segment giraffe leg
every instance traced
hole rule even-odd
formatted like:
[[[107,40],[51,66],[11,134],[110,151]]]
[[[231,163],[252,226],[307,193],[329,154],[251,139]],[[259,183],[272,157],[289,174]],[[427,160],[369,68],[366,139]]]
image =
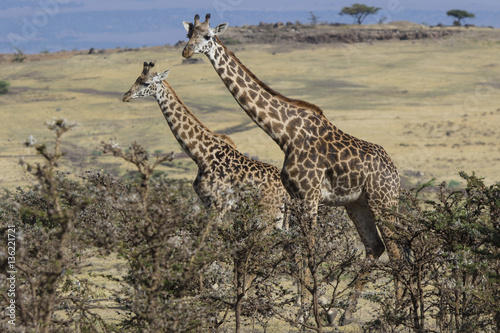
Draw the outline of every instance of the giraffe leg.
[[[355,226],[365,247],[366,257],[370,259],[377,259],[381,256],[385,249],[384,244],[378,233],[375,221],[375,216],[372,210],[367,206],[365,202],[351,204],[345,207],[348,214]],[[371,267],[365,267],[358,275],[354,289],[349,298],[348,305],[340,324],[342,325],[346,325],[352,322],[352,316],[355,311],[359,297],[366,283],[366,279],[371,271]]]
[[[297,253],[295,258],[297,265],[297,292],[298,296],[297,303],[299,310],[297,317],[299,322],[304,322],[308,314],[306,309],[309,296],[306,286],[308,286],[311,282],[311,277],[308,258],[311,254],[310,251],[314,249],[315,237],[314,233],[317,223],[317,201],[312,201],[302,200],[297,202],[291,209],[292,223],[298,227],[302,236],[302,240],[299,253]]]
[[[392,262],[393,261],[401,259],[401,254],[399,248],[396,243],[392,240],[393,236],[393,231],[385,224],[387,223],[392,224],[396,222],[396,218],[392,215],[387,213],[382,213],[381,215],[384,221],[378,225],[381,234],[387,249],[389,258]],[[399,274],[394,276],[395,292],[395,301],[396,309],[400,305],[402,297],[402,291],[400,287],[400,278]]]

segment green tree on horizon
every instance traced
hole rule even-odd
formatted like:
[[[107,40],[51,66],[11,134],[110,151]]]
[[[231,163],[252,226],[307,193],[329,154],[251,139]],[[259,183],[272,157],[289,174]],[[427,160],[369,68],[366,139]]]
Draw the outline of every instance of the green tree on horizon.
[[[455,9],[453,10],[449,10],[446,14],[448,15],[446,16],[451,16],[456,18],[455,22],[454,20],[454,25],[461,26],[462,26],[463,20],[467,18],[475,18],[475,14],[462,10]]]
[[[349,15],[353,17],[354,17],[358,24],[362,24],[363,21],[368,15],[375,14],[382,8],[376,7],[367,6],[363,4],[360,4],[356,3],[349,7],[344,7],[339,14],[340,15]]]

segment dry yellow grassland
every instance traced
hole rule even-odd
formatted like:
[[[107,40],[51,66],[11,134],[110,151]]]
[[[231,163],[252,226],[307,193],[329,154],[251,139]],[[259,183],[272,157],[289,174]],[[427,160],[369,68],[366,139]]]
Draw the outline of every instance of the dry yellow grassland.
[[[445,39],[321,45],[300,44],[288,45],[237,45],[229,48],[262,80],[285,95],[306,100],[320,106],[331,121],[341,129],[360,138],[383,145],[409,183],[436,178],[440,181],[458,180],[458,170],[475,171],[489,183],[499,180],[498,167],[500,160],[500,66],[498,62],[500,51],[500,31],[478,29]],[[0,96],[2,123],[0,131],[0,186],[10,188],[31,182],[17,164],[20,156],[31,162],[34,150],[21,145],[31,134],[39,142],[50,141],[51,136],[44,127],[44,121],[63,117],[81,125],[66,137],[65,148],[68,153],[66,170],[78,174],[88,169],[125,171],[115,158],[99,155],[99,143],[114,138],[124,147],[136,139],[151,152],[180,152],[180,148],[170,131],[154,98],[142,99],[126,103],[121,102],[121,96],[132,84],[140,73],[143,61],[155,61],[157,70],[172,69],[168,80],[190,109],[212,130],[230,134],[240,150],[280,167],[283,155],[271,139],[251,121],[235,102],[203,55],[197,55],[205,62],[198,64],[182,64],[181,48],[165,46],[145,49],[134,52],[109,52],[91,55],[79,54],[65,58],[17,63],[1,62],[2,79],[11,83],[10,93]],[[196,168],[190,159],[180,159],[162,168],[172,176],[193,178]]]

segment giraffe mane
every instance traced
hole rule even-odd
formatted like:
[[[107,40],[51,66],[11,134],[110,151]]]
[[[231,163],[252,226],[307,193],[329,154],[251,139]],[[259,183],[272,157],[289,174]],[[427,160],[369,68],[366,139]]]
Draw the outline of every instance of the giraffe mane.
[[[189,111],[191,117],[204,129],[209,133],[217,137],[225,142],[234,148],[237,148],[235,143],[227,135],[216,133],[212,131],[203,124],[190,110],[181,99],[180,99],[175,91],[166,80],[161,81],[166,85],[169,91],[174,97],[182,106],[185,110]]]
[[[236,145],[232,139],[228,136],[224,134],[214,133],[214,134],[234,148],[236,149],[237,148]]]
[[[311,110],[317,114],[322,116],[323,112],[321,108],[314,104],[303,100],[297,99],[293,99],[283,95],[272,88],[262,81],[241,62],[233,52],[228,50],[227,48],[220,40],[216,35],[215,39],[241,68],[247,74],[259,85],[267,92],[273,96],[283,101],[293,105],[300,108],[306,108]]]

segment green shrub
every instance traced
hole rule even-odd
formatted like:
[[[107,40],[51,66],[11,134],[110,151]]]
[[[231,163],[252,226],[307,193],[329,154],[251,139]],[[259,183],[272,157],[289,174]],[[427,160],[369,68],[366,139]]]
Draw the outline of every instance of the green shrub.
[[[16,239],[12,244],[15,249],[15,261],[8,264],[13,272],[10,276],[15,278],[16,331],[29,331],[44,332],[62,331],[64,327],[73,327],[75,331],[98,330],[102,331],[103,323],[100,318],[89,311],[91,298],[93,294],[85,280],[76,277],[74,272],[82,268],[85,250],[78,238],[78,233],[75,228],[76,216],[87,204],[87,200],[82,200],[81,185],[66,180],[63,174],[56,171],[62,157],[60,139],[63,134],[76,126],[61,119],[47,124],[48,128],[55,133],[56,138],[52,149],[43,144],[34,146],[43,161],[32,165],[23,164],[39,184],[26,191],[18,189],[16,193],[6,192],[1,201],[1,215],[2,225],[0,232],[3,239],[7,239],[7,234]],[[2,273],[6,271],[7,258],[2,254],[0,261]],[[7,321],[3,316],[0,328],[4,331],[10,330],[6,325]],[[2,317],[6,312],[6,302],[0,306]],[[71,292],[71,297],[67,297],[67,292]]]
[[[10,83],[6,81],[0,80],[0,94],[5,94],[7,93],[9,89]]]
[[[82,266],[92,255],[116,253],[126,261],[125,275],[101,274],[122,287],[116,290],[107,290],[126,312],[119,318],[122,332],[148,332],[228,331],[228,327],[242,327],[259,323],[265,331],[271,320],[320,332],[328,325],[334,324],[335,314],[348,307],[349,295],[360,271],[374,265],[373,288],[364,292],[362,296],[378,305],[374,319],[364,325],[369,332],[498,332],[500,325],[500,184],[486,185],[478,176],[459,173],[464,188],[432,187],[433,199],[423,200],[420,196],[422,188],[402,193],[396,215],[399,223],[388,225],[394,233],[393,239],[403,251],[402,260],[362,260],[353,224],[342,210],[320,207],[316,224],[301,202],[290,202],[287,208],[294,214],[289,230],[273,230],[260,209],[259,192],[243,191],[245,205],[218,220],[202,207],[189,182],[169,179],[154,169],[163,162],[171,159],[172,155],[152,156],[139,144],[133,143],[125,150],[112,143],[103,145],[102,151],[123,159],[136,170],[133,177],[116,177],[106,173],[87,171],[79,181],[70,181],[56,169],[63,161],[60,137],[75,125],[62,120],[56,120],[46,125],[56,136],[55,143],[34,145],[43,162],[25,166],[35,178],[37,185],[0,195],[0,237],[5,240],[9,232],[6,226],[16,226],[16,300],[19,331],[66,331],[68,327],[75,331],[118,331],[95,312],[95,298],[102,298],[103,289],[82,277]],[[0,305],[0,331],[8,329],[5,302]],[[394,303],[394,276],[399,278],[402,297],[398,304]],[[0,275],[5,276],[9,260],[0,253]],[[300,290],[284,285],[283,280],[296,282]],[[293,304],[300,298],[300,308]],[[1,296],[7,298],[4,287]]]
[[[399,223],[392,226],[395,241],[404,249],[404,258],[396,262],[379,263],[378,281],[382,281],[388,275],[400,276],[403,299],[396,305],[392,299],[392,291],[378,297],[377,302],[381,305],[379,318],[369,324],[370,329],[376,328],[385,332],[388,327],[394,328],[400,326],[408,328],[415,332],[433,331],[438,332],[497,332],[500,328],[500,243],[500,183],[488,186],[474,174],[469,175],[461,171],[459,174],[466,183],[465,188],[447,188],[444,183],[439,187],[436,199],[423,201],[415,194],[407,192],[402,196],[398,216]],[[387,290],[387,285],[380,285],[378,290]]]

